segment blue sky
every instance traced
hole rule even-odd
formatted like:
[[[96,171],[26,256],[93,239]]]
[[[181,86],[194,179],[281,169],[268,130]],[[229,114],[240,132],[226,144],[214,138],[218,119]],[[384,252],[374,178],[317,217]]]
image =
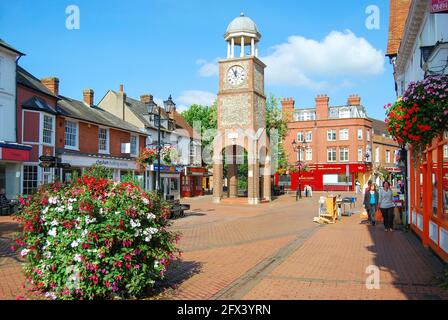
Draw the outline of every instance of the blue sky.
[[[88,87],[94,89],[97,103],[109,88],[117,90],[122,82],[127,95],[138,98],[142,93],[150,93],[160,100],[172,94],[177,104],[184,107],[192,102],[205,103],[212,100],[217,91],[216,60],[225,56],[227,51],[223,36],[229,22],[243,12],[255,21],[262,35],[259,50],[260,57],[269,65],[266,74],[266,92],[279,97],[294,97],[298,106],[313,106],[316,94],[328,93],[332,105],[343,105],[350,94],[359,93],[370,117],[384,119],[383,105],[394,100],[394,86],[391,67],[384,55],[387,42],[388,14],[388,0],[371,0],[315,1],[293,0],[289,1],[233,0],[220,1],[208,0],[92,1],[78,0],[0,1],[0,37],[27,55],[20,60],[20,64],[38,77],[53,76],[60,77],[60,93],[78,99],[82,99],[82,90]],[[73,4],[80,8],[80,30],[66,29],[66,7]],[[369,16],[365,12],[369,5],[376,5],[380,10],[380,30],[369,30],[364,23]]]

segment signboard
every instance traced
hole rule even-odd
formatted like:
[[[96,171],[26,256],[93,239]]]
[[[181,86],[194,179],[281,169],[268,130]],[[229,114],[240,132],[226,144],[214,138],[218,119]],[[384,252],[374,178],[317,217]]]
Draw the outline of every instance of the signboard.
[[[185,167],[185,170],[184,175],[198,176],[202,176],[206,173],[206,169],[201,167]]]
[[[431,0],[430,8],[430,12],[433,13],[448,13],[448,0]]]
[[[52,156],[40,156],[39,159],[40,161],[45,162],[56,162],[56,157]]]
[[[6,160],[19,161],[28,161],[29,159],[29,150],[10,148],[6,148],[2,147],[4,148],[0,148],[1,152],[0,153],[0,159]]]
[[[116,169],[132,170],[136,170],[137,168],[136,162],[132,160],[124,160],[103,158],[82,156],[68,155],[61,155],[61,162],[71,165],[71,167],[89,167],[95,164],[102,165],[109,168]]]
[[[160,171],[162,172],[166,172],[179,173],[183,171],[183,169],[182,167],[168,166],[162,166],[164,165],[160,166]],[[153,171],[158,171],[158,167],[157,165],[153,165],[149,168]]]

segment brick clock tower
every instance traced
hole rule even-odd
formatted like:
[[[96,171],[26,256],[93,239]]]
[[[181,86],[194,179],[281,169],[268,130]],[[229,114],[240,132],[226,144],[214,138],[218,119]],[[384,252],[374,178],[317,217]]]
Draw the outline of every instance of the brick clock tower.
[[[248,186],[247,195],[249,204],[258,204],[263,199],[270,201],[271,197],[271,184],[270,161],[268,154],[269,146],[266,131],[266,98],[264,94],[264,70],[266,66],[258,57],[257,45],[261,36],[254,21],[242,14],[230,23],[224,36],[227,46],[227,58],[219,62],[218,122],[218,135],[215,140],[214,149],[214,178],[213,199],[215,203],[219,203],[223,195],[223,171],[224,163],[228,165],[228,194],[230,198],[238,197],[237,165],[242,163],[244,151],[247,150],[248,172]],[[235,47],[239,47],[239,54],[236,56]]]

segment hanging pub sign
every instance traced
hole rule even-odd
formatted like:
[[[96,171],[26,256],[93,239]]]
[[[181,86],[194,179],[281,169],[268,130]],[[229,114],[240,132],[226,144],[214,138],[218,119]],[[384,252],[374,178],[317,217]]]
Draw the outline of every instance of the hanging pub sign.
[[[435,13],[448,13],[448,0],[431,0],[430,8],[430,12],[434,14]]]

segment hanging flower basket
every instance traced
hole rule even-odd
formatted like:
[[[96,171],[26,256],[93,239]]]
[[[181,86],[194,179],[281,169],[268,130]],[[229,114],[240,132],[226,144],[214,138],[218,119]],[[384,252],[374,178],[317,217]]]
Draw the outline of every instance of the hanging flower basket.
[[[161,157],[162,161],[165,165],[169,165],[177,163],[179,159],[179,155],[177,150],[173,147],[169,146],[166,146],[162,148],[161,153]]]
[[[140,153],[139,157],[137,158],[137,162],[141,170],[145,170],[146,168],[146,166],[151,165],[153,164],[157,157],[157,152],[155,148],[144,148]]]
[[[402,98],[393,104],[385,106],[387,115],[386,122],[389,132],[399,144],[404,145],[410,143],[416,151],[422,152],[427,145],[431,144],[432,140],[444,131],[448,130],[448,121],[445,120],[448,115],[448,76],[431,76],[422,81],[410,83]]]

